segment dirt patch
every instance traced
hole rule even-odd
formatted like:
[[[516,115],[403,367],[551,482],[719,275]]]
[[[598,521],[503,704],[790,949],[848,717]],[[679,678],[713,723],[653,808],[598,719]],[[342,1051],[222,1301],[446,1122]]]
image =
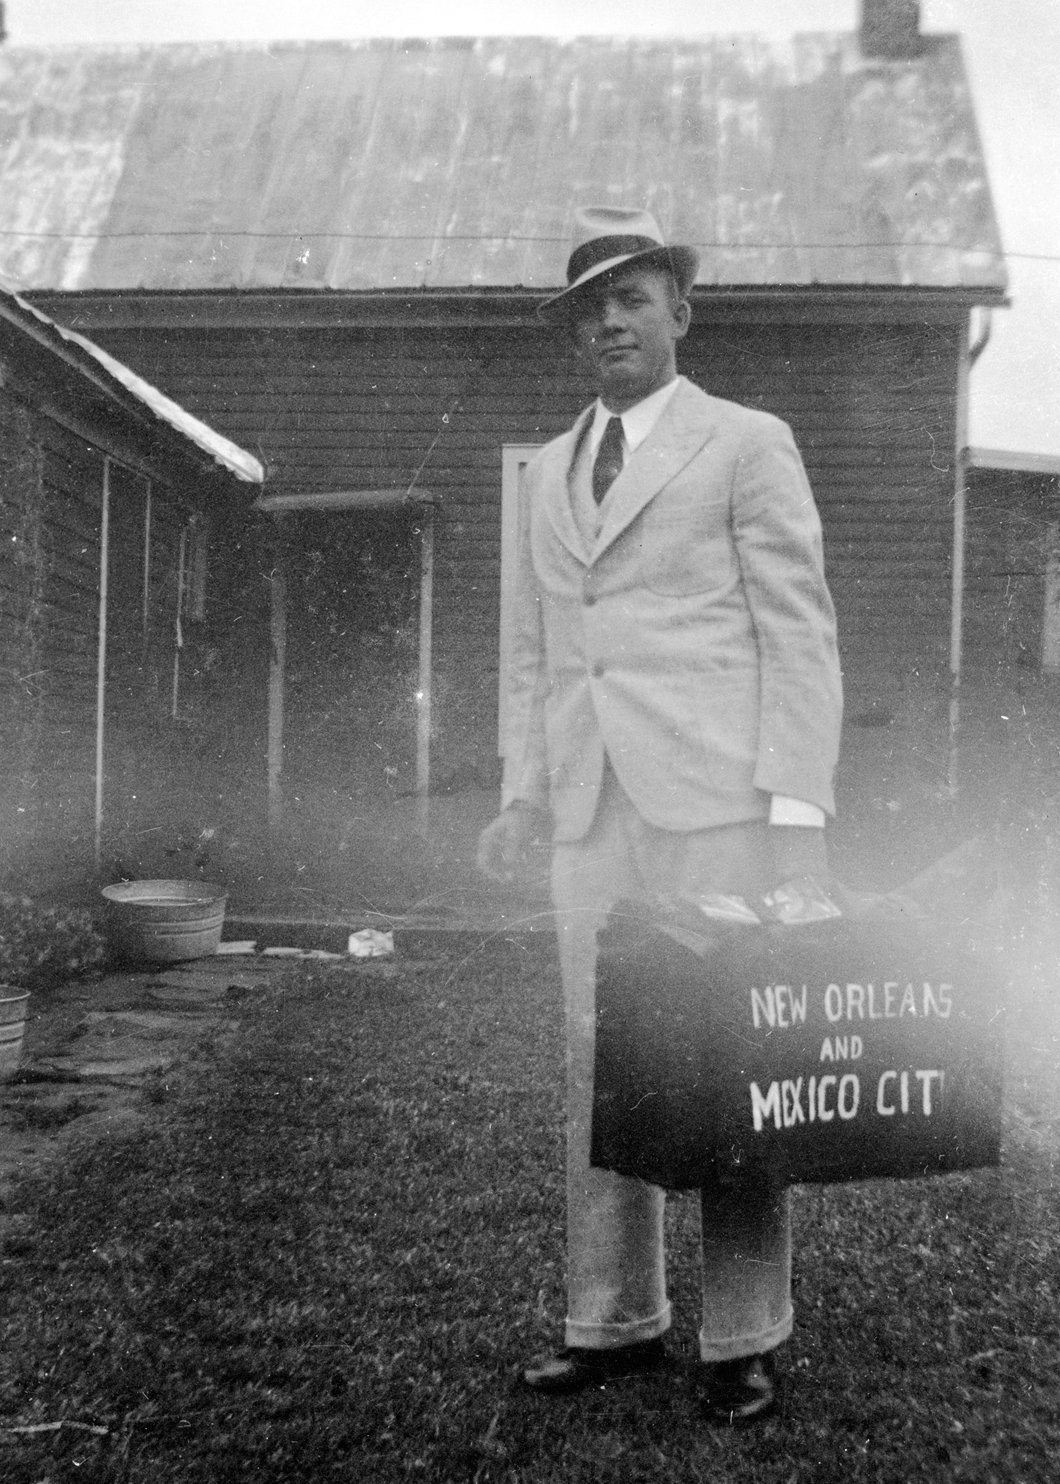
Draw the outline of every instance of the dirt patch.
[[[183,965],[109,974],[63,985],[31,998],[22,1064],[14,1079],[0,1086],[0,1238],[19,1222],[12,1209],[15,1184],[86,1139],[122,1133],[142,1125],[164,1103],[181,1071],[196,1063],[211,1045],[236,1031],[242,1006],[272,989],[285,966],[278,960],[219,957]]]

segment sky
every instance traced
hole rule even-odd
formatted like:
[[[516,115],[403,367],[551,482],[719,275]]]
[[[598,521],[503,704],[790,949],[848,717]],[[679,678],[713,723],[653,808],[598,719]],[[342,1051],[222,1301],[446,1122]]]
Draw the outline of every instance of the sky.
[[[921,0],[922,30],[961,33],[1009,269],[1012,309],[994,313],[991,340],[971,374],[970,444],[1060,456],[1060,191],[1057,180],[1060,151],[1060,0]],[[371,0],[73,0],[5,0],[8,42],[23,45],[206,40],[334,39],[364,36],[471,35],[697,34],[750,31],[782,36],[798,31],[854,29],[859,13],[859,0],[500,0]]]

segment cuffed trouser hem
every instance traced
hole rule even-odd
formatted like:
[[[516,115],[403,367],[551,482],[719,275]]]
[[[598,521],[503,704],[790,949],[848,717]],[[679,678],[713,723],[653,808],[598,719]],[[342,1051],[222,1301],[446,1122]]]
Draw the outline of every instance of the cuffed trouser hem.
[[[601,1350],[618,1348],[653,1339],[665,1333],[671,1326],[671,1307],[668,1301],[657,1314],[642,1320],[595,1324],[568,1320],[565,1324],[565,1344],[572,1347]]]
[[[793,1329],[793,1311],[789,1310],[786,1317],[768,1329],[753,1336],[741,1336],[724,1339],[708,1339],[701,1329],[699,1336],[701,1361],[709,1364],[738,1359],[767,1352],[777,1347],[789,1338]]]

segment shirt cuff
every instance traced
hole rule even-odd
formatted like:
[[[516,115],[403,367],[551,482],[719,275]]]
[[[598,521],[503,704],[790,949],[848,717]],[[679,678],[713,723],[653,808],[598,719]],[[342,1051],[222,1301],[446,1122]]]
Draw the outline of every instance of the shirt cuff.
[[[769,819],[770,825],[824,828],[826,821],[824,809],[809,802],[777,794],[771,796]]]

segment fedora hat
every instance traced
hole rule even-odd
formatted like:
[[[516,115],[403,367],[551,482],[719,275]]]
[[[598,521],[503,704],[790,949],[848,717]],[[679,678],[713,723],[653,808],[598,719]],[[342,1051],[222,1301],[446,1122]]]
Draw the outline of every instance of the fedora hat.
[[[582,287],[600,276],[632,263],[651,263],[671,270],[682,298],[687,296],[698,273],[699,255],[695,249],[681,245],[667,245],[655,218],[647,211],[628,208],[588,206],[576,208],[571,252],[567,266],[567,287],[540,306],[539,313],[547,315],[567,306]]]

